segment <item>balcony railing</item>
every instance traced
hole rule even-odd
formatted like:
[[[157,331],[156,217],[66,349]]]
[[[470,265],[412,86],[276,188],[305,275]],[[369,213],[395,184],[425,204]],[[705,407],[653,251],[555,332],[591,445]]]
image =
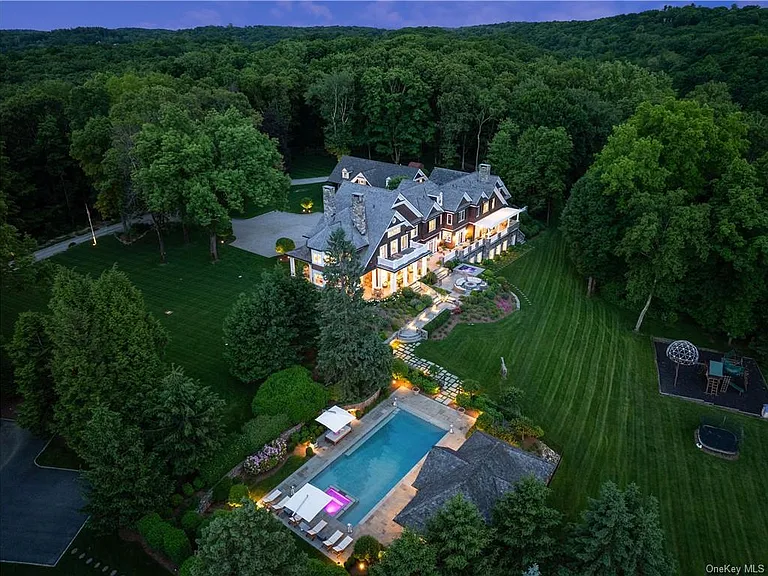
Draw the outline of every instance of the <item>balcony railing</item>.
[[[420,258],[430,254],[429,248],[424,244],[412,241],[410,247],[388,258],[378,257],[378,265],[392,271],[396,271],[414,262]]]

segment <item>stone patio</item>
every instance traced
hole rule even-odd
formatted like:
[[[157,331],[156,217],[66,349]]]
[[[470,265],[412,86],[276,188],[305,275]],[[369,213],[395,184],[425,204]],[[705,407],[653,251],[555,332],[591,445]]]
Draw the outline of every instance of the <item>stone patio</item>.
[[[447,432],[436,444],[457,449],[465,440],[466,433],[474,423],[474,419],[428,397],[418,394],[407,388],[401,387],[362,418],[351,423],[352,432],[336,445],[326,444],[318,446],[313,457],[298,470],[284,480],[278,487],[285,495],[290,494],[291,485],[297,490],[346,452],[398,409],[406,410]],[[352,528],[351,534],[355,539],[364,534],[371,535],[384,544],[390,544],[403,529],[392,520],[417,492],[411,485],[423,463],[423,457],[357,525]],[[338,563],[342,563],[351,555],[354,544],[350,545],[344,553],[338,556],[323,547],[322,541],[337,530],[347,533],[348,527],[342,514],[338,519],[329,516],[323,511],[309,523],[313,526],[322,519],[329,523],[317,538],[309,540],[302,531],[288,523],[289,512],[277,515],[281,522],[324,554]]]

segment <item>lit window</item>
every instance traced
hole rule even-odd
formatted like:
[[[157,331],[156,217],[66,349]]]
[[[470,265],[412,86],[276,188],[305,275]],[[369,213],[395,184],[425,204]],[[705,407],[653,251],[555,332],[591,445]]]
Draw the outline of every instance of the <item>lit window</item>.
[[[379,258],[387,258],[387,247],[388,246],[384,245],[380,247],[379,252]]]
[[[437,218],[433,218],[435,219],[430,220],[428,224],[428,232],[432,232],[436,229],[437,223]]]
[[[418,232],[416,227],[415,227],[411,229],[410,234],[411,239],[415,239],[417,236],[417,234]]]
[[[404,235],[400,237],[400,250],[402,251],[406,250],[409,246],[409,239],[408,235]]]
[[[489,204],[487,200],[486,202],[483,203],[481,213],[485,213],[488,212],[489,208]]]
[[[390,250],[390,255],[395,255],[398,251],[398,243],[397,239],[390,241],[389,252]]]
[[[390,238],[399,234],[401,230],[401,226],[397,226],[388,230],[387,234]]]
[[[491,202],[491,209],[495,209],[496,203],[496,198],[494,197]]]

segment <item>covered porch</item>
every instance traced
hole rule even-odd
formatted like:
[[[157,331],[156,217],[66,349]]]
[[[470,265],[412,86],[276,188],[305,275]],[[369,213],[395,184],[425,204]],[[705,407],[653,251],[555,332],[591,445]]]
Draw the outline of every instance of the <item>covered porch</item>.
[[[395,271],[388,270],[379,266],[371,270],[361,277],[364,294],[364,299],[383,299],[392,295],[400,289],[414,284],[422,277],[426,274],[429,269],[428,264],[428,256],[426,255]]]

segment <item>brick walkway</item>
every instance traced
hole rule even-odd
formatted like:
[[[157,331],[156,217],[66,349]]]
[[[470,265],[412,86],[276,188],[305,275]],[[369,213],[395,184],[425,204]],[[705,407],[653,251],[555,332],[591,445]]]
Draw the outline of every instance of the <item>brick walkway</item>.
[[[441,390],[434,399],[442,404],[447,405],[451,403],[461,391],[462,383],[458,377],[432,362],[423,359],[415,354],[415,348],[421,343],[401,343],[398,347],[394,349],[394,355],[400,358],[413,368],[429,371],[439,383]]]

